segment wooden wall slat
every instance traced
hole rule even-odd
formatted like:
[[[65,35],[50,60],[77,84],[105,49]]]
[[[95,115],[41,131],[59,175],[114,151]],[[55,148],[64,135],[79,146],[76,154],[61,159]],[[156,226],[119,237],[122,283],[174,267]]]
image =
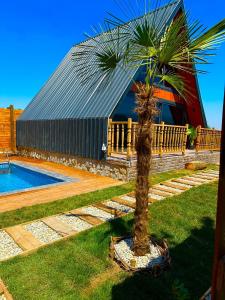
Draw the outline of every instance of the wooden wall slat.
[[[0,108],[0,152],[5,151],[11,151],[16,149],[13,149],[12,141],[12,137],[11,128],[13,128],[14,134],[13,133],[14,146],[16,143],[16,121],[18,117],[22,114],[23,110],[18,110],[14,109],[14,119],[13,117],[14,123],[12,127],[11,120],[11,115],[12,107],[10,108],[11,107],[7,108]]]

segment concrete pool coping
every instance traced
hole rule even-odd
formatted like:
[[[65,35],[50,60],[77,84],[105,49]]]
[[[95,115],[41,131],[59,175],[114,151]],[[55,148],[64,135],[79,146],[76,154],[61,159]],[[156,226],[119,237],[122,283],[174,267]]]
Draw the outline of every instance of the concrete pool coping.
[[[55,183],[47,184],[34,187],[27,188],[15,190],[7,192],[0,192],[0,197],[19,193],[26,192],[34,190],[37,190],[50,187],[57,186],[71,182],[77,182],[80,180],[78,179],[77,179],[59,174],[55,172],[49,171],[36,167],[26,164],[19,162],[0,162],[0,165],[9,164],[21,167],[22,168],[41,174],[49,176],[49,177],[57,179],[62,181]]]

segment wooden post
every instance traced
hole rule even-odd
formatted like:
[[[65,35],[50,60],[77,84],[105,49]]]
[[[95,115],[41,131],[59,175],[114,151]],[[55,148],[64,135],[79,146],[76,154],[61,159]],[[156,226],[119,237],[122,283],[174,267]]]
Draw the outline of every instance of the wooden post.
[[[9,108],[10,110],[10,132],[11,146],[11,150],[14,152],[16,149],[16,145],[15,128],[15,119],[14,106],[12,105],[11,104]]]
[[[213,272],[212,289],[212,300],[225,300],[225,216],[225,158],[225,94],[224,96],[224,101],[222,129],[221,146],[220,169],[219,186],[218,190],[217,211],[216,226],[215,239],[214,262]]]
[[[163,146],[164,134],[165,126],[164,128],[165,123],[163,122],[161,122],[160,131],[160,141],[159,148],[160,146],[159,153],[160,157],[162,157],[163,151]]]
[[[112,119],[109,119],[108,122],[108,156],[111,156],[112,148]]]
[[[199,150],[200,143],[201,133],[201,126],[199,126],[195,129],[197,129],[197,133],[196,146],[196,151],[198,154]]]
[[[130,118],[128,118],[127,134],[127,159],[129,160],[131,157],[132,152],[131,149],[132,133],[132,119]]]
[[[187,140],[188,134],[189,124],[186,124],[186,129],[184,137],[183,146],[182,154],[185,155],[187,144]]]

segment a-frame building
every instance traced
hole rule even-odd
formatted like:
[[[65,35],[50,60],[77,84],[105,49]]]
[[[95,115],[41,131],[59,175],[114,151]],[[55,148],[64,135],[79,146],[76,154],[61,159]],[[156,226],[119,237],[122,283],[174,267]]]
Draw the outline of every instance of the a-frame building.
[[[131,78],[139,81],[143,80],[143,72],[139,69],[131,69],[128,76],[121,68],[116,71],[114,76],[107,87],[97,89],[91,82],[82,83],[80,78],[74,70],[76,61],[72,60],[72,54],[78,50],[78,46],[73,46],[53,74],[27,107],[17,123],[17,145],[21,148],[35,149],[47,152],[52,152],[96,159],[101,159],[101,148],[103,143],[107,145],[107,129],[108,119],[119,120],[127,120],[130,116],[134,121],[137,117],[134,111],[135,103],[135,95]],[[194,126],[207,126],[203,107],[199,90],[197,77],[185,74],[187,84],[192,87],[192,91],[195,99],[187,103],[169,87],[159,85],[157,95],[159,99],[159,103],[160,113],[155,122],[163,121],[168,124],[181,125],[188,123]],[[159,20],[163,19],[167,25],[184,9],[182,1],[176,1],[157,10],[155,14]],[[83,43],[90,43],[90,39]],[[151,12],[148,17],[151,18]]]

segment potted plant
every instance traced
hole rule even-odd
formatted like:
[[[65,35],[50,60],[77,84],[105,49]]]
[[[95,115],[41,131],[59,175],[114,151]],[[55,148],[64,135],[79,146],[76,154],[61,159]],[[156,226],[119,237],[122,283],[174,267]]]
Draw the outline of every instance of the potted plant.
[[[194,148],[195,141],[197,137],[197,132],[196,128],[192,127],[194,126],[189,125],[188,132],[187,132],[189,139],[189,149],[193,150]]]

